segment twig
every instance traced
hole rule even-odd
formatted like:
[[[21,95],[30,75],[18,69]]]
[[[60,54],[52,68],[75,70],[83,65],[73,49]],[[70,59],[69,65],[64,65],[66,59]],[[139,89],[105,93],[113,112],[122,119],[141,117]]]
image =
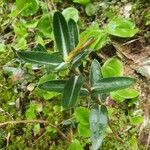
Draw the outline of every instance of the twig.
[[[73,131],[72,124],[70,124],[70,138],[72,142],[73,136]],[[70,109],[70,118],[72,115],[72,109]]]
[[[19,124],[23,124],[32,123],[36,123],[47,124],[50,122],[43,120],[17,120],[19,121],[16,120],[14,121],[9,121],[1,123],[0,122],[0,127],[4,127],[4,126],[8,125],[12,124],[10,125]]]
[[[113,134],[116,138],[116,139],[122,143],[124,143],[124,142],[119,136],[113,129],[111,125],[109,120],[108,119],[108,124]]]
[[[139,37],[139,38],[131,40],[122,44],[122,46],[129,44],[130,44],[143,38],[145,37]]]
[[[62,134],[62,138],[63,136],[69,143],[70,141],[71,140],[67,137],[66,136],[63,132],[58,129],[57,126],[54,125],[45,120],[17,120],[19,121],[15,120],[17,121],[9,121],[1,123],[0,124],[0,128],[5,126],[8,125],[22,124],[33,123],[47,124],[48,125],[55,129],[61,136]]]
[[[47,132],[46,131],[36,139],[33,143],[34,144],[38,142]]]

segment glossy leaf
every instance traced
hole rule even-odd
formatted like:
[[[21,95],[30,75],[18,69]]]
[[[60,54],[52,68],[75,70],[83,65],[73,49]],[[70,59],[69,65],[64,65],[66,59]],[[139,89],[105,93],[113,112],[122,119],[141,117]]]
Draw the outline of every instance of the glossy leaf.
[[[49,81],[42,84],[39,84],[39,88],[47,91],[56,92],[62,93],[66,82],[66,80],[51,80],[53,81]]]
[[[67,81],[68,80],[52,80],[47,82],[41,83],[40,83],[38,87],[41,89],[48,91],[53,92],[63,93],[64,88]],[[81,87],[80,96],[88,96],[89,94],[87,90],[88,89],[82,88]]]
[[[33,49],[34,51],[47,52],[46,48],[40,44],[36,44],[38,45]]]
[[[80,92],[80,96],[89,96],[89,93],[87,89],[82,87]]]
[[[77,103],[77,99],[80,92],[81,88],[83,84],[83,80],[82,76],[74,76],[70,78],[66,83],[64,88],[62,101],[62,105],[64,108],[68,108],[72,107]]]
[[[78,67],[84,59],[88,56],[91,51],[92,50],[87,49],[86,50],[76,56],[72,61],[73,68],[74,67]]]
[[[58,71],[66,69],[69,67],[69,64],[65,62],[63,62],[59,64],[55,69],[55,71]]]
[[[101,72],[101,67],[99,62],[95,59],[92,61],[90,72],[90,85],[92,86],[96,83],[101,79],[103,78]]]
[[[97,93],[107,93],[113,91],[120,90],[126,88],[130,86],[136,82],[136,79],[128,77],[114,77],[110,78],[104,78],[100,80],[91,88],[92,92]]]
[[[125,89],[112,92],[111,93],[111,98],[116,101],[118,102],[122,102],[126,99],[132,99],[138,96],[139,94],[139,92],[137,90],[129,88]]]
[[[92,109],[90,113],[90,126],[91,136],[92,150],[98,150],[103,140],[104,136],[105,133],[108,125],[108,115],[107,108],[104,106],[99,106],[97,105],[93,108]]]
[[[58,52],[50,54],[45,52],[33,51],[15,51],[18,56],[19,57],[25,61],[30,63],[41,64],[47,65],[51,65],[55,66],[61,64],[59,63],[63,62],[63,60],[59,53]]]
[[[71,144],[69,146],[67,150],[83,150],[83,148],[80,143],[76,138],[75,140],[73,140]]]
[[[79,41],[79,33],[78,28],[76,22],[72,19],[70,19],[68,23],[68,26],[70,35],[71,49],[72,50],[76,47]]]
[[[113,77],[122,76],[123,74],[123,63],[117,58],[113,57],[113,58],[108,59],[104,64],[101,69],[102,69],[103,78],[104,77]]]
[[[84,107],[77,107],[75,110],[75,116],[76,120],[82,124],[87,125],[89,124],[89,113],[90,113],[89,109],[88,109]]]
[[[64,58],[65,59],[70,51],[72,50],[71,47],[70,43],[70,39],[68,27],[67,23],[63,15],[59,12],[55,12],[54,14],[53,21],[53,28],[55,40],[57,47],[57,48],[59,51],[60,52],[61,52]]]
[[[92,62],[90,72],[90,85],[93,86],[95,85],[93,84],[96,84],[99,80],[103,78],[101,70],[101,68],[100,64],[95,58]],[[97,97],[99,100],[104,101],[106,100],[107,96],[107,94],[105,93],[99,93],[101,94],[97,93],[93,93],[92,95],[93,97]]]
[[[116,35],[115,36],[127,38],[128,37],[133,37],[138,31],[139,30],[135,28],[135,24],[130,20],[125,18],[115,18],[111,20],[107,25],[105,29],[106,32],[112,35]]]
[[[68,7],[62,11],[62,13],[67,21],[69,21],[69,19],[73,19],[76,23],[78,21],[79,17],[78,10],[76,8],[72,7]]]

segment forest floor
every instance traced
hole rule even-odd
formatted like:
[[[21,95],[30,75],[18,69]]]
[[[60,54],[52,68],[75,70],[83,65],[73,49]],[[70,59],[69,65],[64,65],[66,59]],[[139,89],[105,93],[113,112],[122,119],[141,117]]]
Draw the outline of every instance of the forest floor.
[[[70,129],[70,125],[61,125],[64,120],[68,121],[71,115],[66,112],[62,112],[60,104],[60,98],[55,97],[51,99],[51,95],[48,93],[35,88],[39,79],[45,71],[36,69],[36,66],[31,66],[31,64],[23,64],[15,57],[11,48],[24,49],[33,48],[38,43],[42,43],[46,48],[51,49],[53,45],[52,39],[48,39],[49,35],[46,35],[46,38],[41,35],[36,28],[37,22],[42,15],[42,13],[46,13],[57,9],[61,11],[68,7],[74,7],[78,10],[81,22],[80,20],[79,24],[82,32],[93,22],[97,21],[103,25],[107,22],[107,13],[110,10],[117,15],[123,17],[130,16],[138,29],[138,33],[133,38],[127,38],[111,37],[111,41],[100,50],[97,54],[102,60],[104,62],[109,58],[117,55],[124,62],[124,74],[130,76],[136,77],[137,81],[135,88],[140,92],[138,100],[134,104],[130,106],[126,103],[118,104],[111,102],[118,107],[123,109],[114,109],[112,113],[114,117],[112,117],[112,126],[114,129],[117,136],[121,137],[122,140],[117,140],[116,136],[110,134],[104,138],[104,142],[102,146],[102,150],[148,150],[150,147],[150,39],[150,0],[133,0],[131,3],[130,0],[116,0],[110,1],[108,0],[100,2],[97,0],[92,1],[94,8],[100,6],[98,10],[92,14],[93,9],[90,16],[85,13],[85,6],[68,1],[61,2],[61,0],[41,1],[40,6],[40,10],[31,17],[22,16],[19,11],[15,11],[16,7],[14,0],[2,0],[0,4],[0,83],[0,150],[8,149],[9,150],[30,150],[34,149],[41,150],[55,150],[66,150],[68,146],[68,142],[66,138],[73,134],[77,138],[80,140],[82,145],[88,150],[90,146],[87,139],[85,140],[76,133],[76,127]],[[140,117],[132,124],[129,123],[129,114],[132,110]],[[51,125],[47,125],[47,121],[51,122]],[[143,121],[139,121],[141,117]]]

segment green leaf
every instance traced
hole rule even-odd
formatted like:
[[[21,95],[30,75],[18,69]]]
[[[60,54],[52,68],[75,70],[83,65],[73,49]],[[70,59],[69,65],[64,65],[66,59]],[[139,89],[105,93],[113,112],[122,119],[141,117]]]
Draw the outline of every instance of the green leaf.
[[[89,0],[73,0],[74,3],[78,3],[84,5],[86,5],[92,1]]]
[[[136,79],[128,77],[114,77],[110,78],[104,78],[100,80],[91,88],[92,92],[97,93],[105,93],[113,91],[120,90],[126,88],[130,86],[136,82]]]
[[[78,21],[79,17],[78,10],[76,8],[72,7],[66,7],[68,8],[64,9],[62,13],[66,20],[69,21],[69,19],[73,19],[76,23]]]
[[[108,114],[107,109],[106,107],[102,105],[101,107],[97,105],[91,110],[90,117],[90,126],[91,136],[92,150],[98,150],[103,140],[104,136],[105,133],[108,125]]]
[[[111,20],[107,25],[105,29],[106,32],[110,34],[115,36],[127,38],[128,37],[133,37],[138,31],[139,30],[135,28],[135,24],[130,20],[125,18],[115,18]]]
[[[129,120],[131,124],[135,125],[139,125],[143,122],[144,118],[141,116],[131,116],[133,117],[129,117]]]
[[[38,87],[38,89],[37,87],[35,91],[38,96],[42,97],[46,100],[50,100],[51,99],[58,96],[60,93],[52,91],[48,91],[44,89],[42,89]],[[39,81],[38,85],[42,84],[46,82],[51,81],[56,79],[56,75],[52,74],[47,74],[43,76],[42,76]]]
[[[79,33],[78,28],[76,22],[72,19],[70,19],[68,23],[69,32],[70,34],[71,47],[72,51],[77,45],[79,41]]]
[[[66,83],[64,89],[62,101],[62,105],[64,108],[68,108],[72,107],[76,104],[78,96],[80,92],[81,88],[83,84],[83,80],[82,76],[74,76],[70,78]]]
[[[73,140],[71,144],[69,146],[67,150],[83,150],[83,148],[80,143],[76,138],[75,140]]]
[[[6,50],[6,45],[4,43],[0,43],[0,54],[5,52]]]
[[[90,72],[90,85],[92,86],[96,83],[101,79],[103,78],[101,72],[101,67],[99,62],[95,59],[92,61]]]
[[[79,135],[84,137],[85,138],[90,137],[90,128],[89,124],[87,125],[86,125],[79,123],[78,126],[78,131]],[[88,119],[89,119],[89,118],[88,117]]]
[[[52,16],[48,14],[43,15],[41,18],[40,18],[38,22],[37,27],[38,28],[40,32],[42,32],[45,37],[50,37],[48,38],[52,37]]]
[[[137,90],[129,88],[125,89],[112,92],[111,93],[111,98],[116,101],[118,102],[122,102],[126,99],[132,99],[138,96],[139,94],[139,92]]]
[[[89,124],[89,113],[90,113],[89,109],[88,109],[84,107],[77,107],[75,110],[75,116],[76,120],[82,124],[87,125]]]
[[[53,27],[55,40],[57,47],[57,48],[59,51],[60,52],[61,52],[64,58],[65,59],[68,55],[68,54],[72,49],[71,50],[70,39],[69,32],[67,23],[63,15],[59,12],[55,12],[54,14],[53,21]]]
[[[63,62],[63,60],[59,53],[58,52],[49,54],[50,53],[35,51],[15,51],[18,56],[19,57],[25,61],[31,63],[39,64],[50,65],[56,66]]]
[[[23,11],[21,13],[23,16],[27,16],[35,14],[38,10],[39,8],[39,1],[37,0],[16,0],[16,6],[18,10]]]
[[[87,29],[83,32],[81,33],[80,38],[80,42],[78,42],[82,44],[81,45],[86,42],[88,38],[92,36],[96,41],[90,46],[91,49],[98,50],[108,43],[110,40],[108,36],[104,31],[99,29],[99,25],[98,27],[96,22],[94,25],[92,25]]]
[[[39,84],[39,88],[47,91],[56,92],[62,93],[66,82],[66,80],[51,80],[53,81],[49,81],[42,84]]]
[[[24,38],[28,36],[27,27],[26,29],[25,23],[19,22],[15,23],[14,22],[13,26],[15,34],[19,39],[22,38]]]
[[[109,59],[104,63],[104,64],[101,69],[102,69],[103,78],[104,77],[112,77],[123,76],[123,64],[120,60],[120,59],[114,57]]]
[[[90,3],[86,5],[85,10],[86,14],[89,16],[95,15],[96,11],[98,10],[98,6],[91,3]]]
[[[64,88],[66,83],[67,83],[67,80],[52,80],[44,83],[40,83],[38,87],[41,89],[48,91],[53,92],[63,93]],[[81,88],[80,95],[81,96],[85,96],[89,95],[88,91],[84,88]]]
[[[35,104],[31,104],[30,106],[25,113],[26,118],[29,119],[36,119],[36,105]]]
[[[34,126],[33,128],[34,136],[40,133],[40,124],[39,123],[35,125]]]
[[[72,61],[73,68],[74,66],[75,68],[79,66],[84,59],[88,56],[91,51],[92,50],[87,49],[85,50],[81,53],[76,56]]]
[[[93,84],[96,84],[99,80],[103,78],[101,70],[101,68],[100,64],[95,58],[92,62],[90,72],[90,83],[91,87],[95,85]],[[105,101],[107,97],[107,94],[105,93],[100,93],[102,94],[97,93],[93,93],[92,96],[97,98],[102,101]]]
[[[47,52],[46,48],[40,44],[36,44],[38,45],[33,49],[33,51],[46,52]]]
[[[89,93],[87,89],[82,87],[80,92],[80,96],[89,96]]]

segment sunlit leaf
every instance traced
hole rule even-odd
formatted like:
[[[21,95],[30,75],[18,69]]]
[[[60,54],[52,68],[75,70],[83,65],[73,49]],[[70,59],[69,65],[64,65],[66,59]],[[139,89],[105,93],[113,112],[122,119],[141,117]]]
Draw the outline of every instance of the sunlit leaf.
[[[91,3],[90,3],[86,5],[85,10],[86,14],[89,16],[95,15],[96,12],[98,7],[96,7],[98,6]]]
[[[92,150],[98,150],[100,146],[102,143],[104,136],[105,133],[108,125],[108,115],[107,108],[104,106],[99,106],[97,105],[93,108],[92,109],[90,113],[90,126],[91,136]]]
[[[116,101],[118,102],[122,102],[126,99],[132,99],[138,96],[139,94],[139,92],[137,90],[129,88],[125,89],[112,92],[111,93],[111,98]]]
[[[102,69],[103,78],[104,77],[113,77],[122,76],[123,74],[123,63],[117,58],[113,57],[113,58],[108,59],[104,64],[101,69]]]
[[[113,35],[120,37],[125,37],[123,38],[132,37],[139,31],[137,30],[139,29],[135,28],[135,24],[130,20],[125,18],[115,18],[113,19],[109,22],[105,28],[105,31],[110,34]]]
[[[78,10],[76,8],[72,7],[68,7],[62,11],[62,13],[67,21],[69,21],[69,19],[73,19],[76,23],[78,21],[79,17]]]
[[[6,45],[4,43],[0,43],[0,54],[5,52],[6,50]]]
[[[88,5],[86,4],[90,3],[90,0],[73,0],[74,3],[78,3],[84,5]]]
[[[92,36],[95,40],[95,42],[89,47],[95,50],[98,50],[108,43],[110,40],[107,34],[102,30],[100,30],[96,23],[93,25],[92,25],[83,32],[80,34],[80,40],[79,44],[80,44],[82,45],[88,38]]]
[[[67,150],[83,150],[83,148],[80,143],[76,138],[75,140],[73,140],[71,144],[69,146]]]
[[[140,125],[143,121],[144,120],[143,116],[138,115],[136,116],[130,116],[129,119],[130,123],[134,125]]]
[[[90,128],[89,124],[87,125],[86,125],[79,123],[78,126],[78,131],[79,135],[85,138],[90,137]]]
[[[87,125],[89,124],[89,113],[90,113],[89,109],[88,109],[84,107],[77,107],[75,110],[75,116],[76,120],[82,124]]]
[[[68,108],[72,107],[77,103],[77,99],[80,92],[81,88],[83,84],[83,80],[82,76],[74,76],[70,78],[66,83],[64,89],[62,101],[62,105],[64,108]]]
[[[91,89],[94,93],[107,93],[113,91],[124,89],[130,86],[136,82],[136,79],[128,77],[114,77],[110,78],[104,78],[98,81]]]
[[[46,14],[42,16],[39,20],[37,26],[37,30],[38,28],[39,32],[42,32],[44,36],[49,37],[49,38],[52,37],[52,16],[50,14]]]
[[[33,15],[34,14],[38,11],[39,7],[39,0],[16,0],[16,6],[18,10],[20,10],[22,15],[25,16]]]

